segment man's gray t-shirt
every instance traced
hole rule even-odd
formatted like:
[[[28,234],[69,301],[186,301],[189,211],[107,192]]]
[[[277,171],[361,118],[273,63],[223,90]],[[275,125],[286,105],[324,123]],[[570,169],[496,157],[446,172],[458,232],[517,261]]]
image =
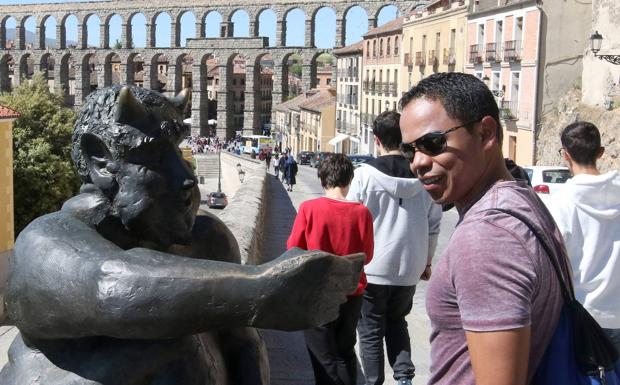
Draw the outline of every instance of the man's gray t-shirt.
[[[531,345],[529,358],[528,381],[530,381],[555,329],[563,302],[558,281],[547,254],[527,226],[512,216],[496,211],[482,211],[494,208],[512,209],[527,217],[551,239],[556,250],[563,249],[561,237],[551,217],[534,191],[522,182],[498,182],[485,192],[481,198],[462,210],[460,220],[447,248],[433,272],[427,291],[426,306],[432,324],[431,343],[431,375],[430,384],[456,385],[460,384],[475,385],[475,380],[466,341],[465,331],[485,332],[507,330],[531,326]]]

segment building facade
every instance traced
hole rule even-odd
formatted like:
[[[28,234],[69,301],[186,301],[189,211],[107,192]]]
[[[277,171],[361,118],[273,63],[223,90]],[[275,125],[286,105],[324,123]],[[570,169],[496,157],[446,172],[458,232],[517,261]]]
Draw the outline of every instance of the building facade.
[[[465,72],[473,74],[485,81],[494,94],[500,109],[500,117],[503,128],[503,154],[521,165],[530,165],[535,163],[535,135],[537,120],[537,104],[540,96],[537,91],[540,59],[540,48],[542,12],[536,0],[514,1],[500,0],[500,6],[496,0],[479,0],[474,5],[467,23],[467,62]]]
[[[371,30],[363,36],[363,68],[362,77],[363,81],[361,107],[362,114],[361,147],[361,153],[373,154],[375,152],[372,131],[374,119],[383,111],[396,109],[401,95],[403,86],[400,77],[401,64],[402,26],[404,15],[394,20]]]
[[[3,106],[0,106],[0,255],[5,252],[13,248],[15,235],[14,230],[14,211],[13,188],[13,145],[12,122],[20,115],[16,112]]]
[[[463,72],[465,67],[465,50],[467,31],[467,17],[469,5],[469,1],[461,0],[443,0],[432,4],[422,10],[417,11],[404,19],[403,26],[403,66],[401,72],[401,82],[405,91],[409,89],[423,78],[433,73],[442,72]]]
[[[316,152],[321,151],[334,152],[334,145],[329,142],[335,138],[336,114],[336,92],[335,88],[327,88],[319,90],[313,95],[299,105],[300,111],[300,133],[299,147],[294,152],[298,154],[301,151],[311,151]]]
[[[350,154],[359,154],[361,150],[360,144],[362,135],[361,128],[361,115],[360,110],[362,94],[362,69],[363,41],[333,51],[336,62],[336,89],[337,93],[336,100],[336,135],[333,141],[335,148],[335,152]]]

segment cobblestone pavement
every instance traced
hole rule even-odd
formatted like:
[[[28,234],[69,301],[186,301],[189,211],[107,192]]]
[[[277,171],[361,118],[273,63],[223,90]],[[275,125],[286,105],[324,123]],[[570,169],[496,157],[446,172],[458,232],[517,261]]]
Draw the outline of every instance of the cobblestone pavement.
[[[268,175],[270,192],[269,213],[267,220],[267,225],[270,229],[268,238],[264,243],[265,247],[263,251],[267,260],[276,257],[285,251],[285,243],[293,223],[297,209],[303,201],[321,196],[323,191],[316,176],[316,170],[307,166],[300,166],[296,185],[293,192],[287,192],[284,185],[277,181],[273,175]],[[282,332],[265,330],[261,331],[268,347],[273,385],[299,385],[314,384],[312,371],[301,332]],[[412,343],[413,360],[416,367],[416,376],[413,383],[417,385],[427,384],[428,379],[430,360],[430,347],[428,340],[430,333],[430,324],[426,314],[424,302],[426,287],[426,282],[421,282],[414,297],[412,313],[407,317]],[[452,210],[444,214],[441,233],[438,244],[438,249],[436,255],[440,255],[447,243],[458,218],[456,211]],[[385,384],[395,383],[392,379],[392,373],[386,360]],[[362,375],[357,384],[363,384]]]

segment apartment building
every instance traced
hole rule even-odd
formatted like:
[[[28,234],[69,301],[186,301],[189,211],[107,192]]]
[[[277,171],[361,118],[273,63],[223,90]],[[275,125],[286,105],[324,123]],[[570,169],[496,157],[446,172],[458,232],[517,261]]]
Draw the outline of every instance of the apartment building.
[[[335,88],[327,88],[319,90],[305,101],[299,104],[300,112],[300,146],[297,152],[302,151],[321,151],[334,152],[335,149],[332,143],[335,136],[336,116],[336,92]]]
[[[401,81],[404,91],[409,89],[423,78],[433,73],[444,72],[463,72],[465,64],[465,50],[467,31],[467,16],[469,4],[469,0],[441,0],[413,13],[403,20],[403,66],[401,72]]]
[[[301,111],[299,105],[318,92],[315,88],[297,96],[289,100],[279,104],[274,107],[274,124],[273,129],[277,142],[281,144],[281,148],[289,148],[293,153],[297,154],[302,149],[301,142],[300,117]]]
[[[372,29],[363,36],[363,60],[361,114],[362,122],[360,152],[372,154],[375,152],[374,145],[374,138],[372,134],[372,125],[375,117],[385,110],[397,109],[398,102],[403,91],[402,85],[400,81],[401,62],[402,28],[404,16],[398,18],[379,27]]]
[[[17,112],[4,106],[0,106],[0,255],[13,248],[15,235],[14,230],[14,211],[13,188],[13,143],[12,122],[20,116]]]
[[[534,163],[535,133],[537,118],[537,95],[540,58],[540,48],[542,11],[536,0],[478,0],[468,18],[467,27],[467,62],[465,66],[465,72],[473,74],[485,81],[496,97],[504,132],[503,150],[505,155],[521,165],[529,165]]]
[[[362,80],[363,41],[341,48],[332,50],[336,60],[336,89],[337,93],[336,98],[336,134],[331,144],[335,146],[335,152],[349,154],[359,154],[361,149],[360,144],[362,135],[360,121],[360,113]]]

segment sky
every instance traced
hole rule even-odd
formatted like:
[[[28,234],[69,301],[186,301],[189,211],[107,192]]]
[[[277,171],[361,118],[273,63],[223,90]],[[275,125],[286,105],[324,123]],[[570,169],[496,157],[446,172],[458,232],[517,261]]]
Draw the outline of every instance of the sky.
[[[316,24],[315,45],[319,48],[332,48],[335,44],[335,31],[336,15],[334,9],[324,8],[318,11]],[[360,41],[368,26],[366,11],[359,7],[355,7],[348,14],[346,24],[346,45]],[[286,46],[304,46],[304,23],[305,17],[301,10],[297,9],[290,12],[287,21],[287,27]],[[169,14],[161,14],[156,21],[156,47],[170,47],[170,28],[171,20]],[[259,17],[259,35],[269,37],[271,45],[275,45],[275,35],[276,15],[271,11],[265,11]],[[138,14],[132,19],[134,47],[144,47],[146,43],[145,18],[143,14]],[[245,11],[237,11],[233,16],[232,20],[234,24],[234,36],[242,37],[249,36],[248,15]],[[181,19],[181,44],[185,46],[185,39],[195,37],[195,16],[190,12],[186,12]],[[97,17],[91,17],[88,21],[88,46],[99,46],[99,21]],[[218,13],[212,13],[206,18],[207,26],[207,37],[217,37],[221,18]],[[110,45],[121,38],[121,16],[114,16],[110,23]],[[397,9],[393,6],[385,6],[377,18],[379,26],[397,17]],[[0,5],[42,3],[73,2],[78,1],[64,0],[0,0]],[[71,16],[66,22],[67,40],[72,41],[77,41],[77,18]],[[51,18],[46,22],[46,38],[55,39],[56,21]],[[35,21],[31,18],[26,23],[26,30],[35,32]],[[15,28],[15,19],[10,19],[7,23],[7,29]]]

